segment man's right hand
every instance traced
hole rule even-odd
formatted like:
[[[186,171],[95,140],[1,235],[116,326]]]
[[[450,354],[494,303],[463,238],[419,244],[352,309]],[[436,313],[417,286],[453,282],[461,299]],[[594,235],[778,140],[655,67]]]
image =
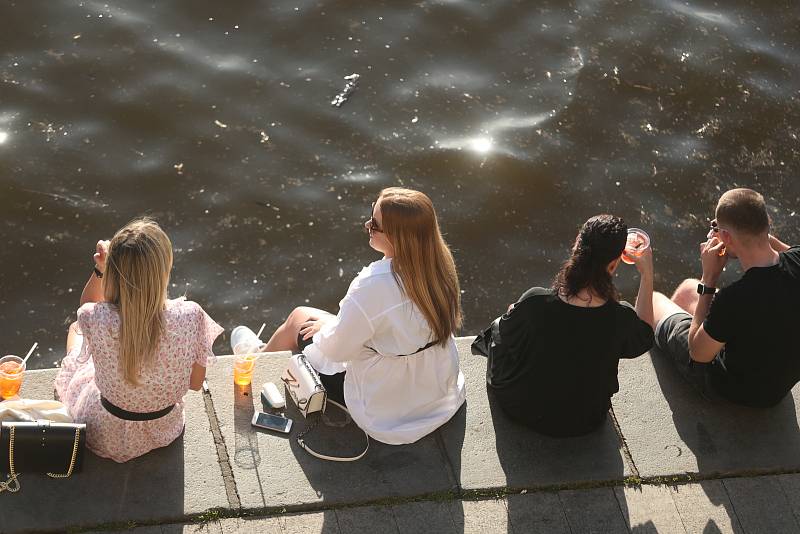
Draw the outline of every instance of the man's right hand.
[[[716,235],[700,245],[700,253],[702,265],[702,282],[706,285],[716,287],[719,278],[728,260],[728,255],[724,253],[725,245]]]

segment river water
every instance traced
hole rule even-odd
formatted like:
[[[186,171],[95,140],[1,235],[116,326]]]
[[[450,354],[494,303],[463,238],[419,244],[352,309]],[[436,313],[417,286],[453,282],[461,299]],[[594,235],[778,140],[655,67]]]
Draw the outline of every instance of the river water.
[[[739,185],[761,190],[768,199],[777,235],[798,242],[800,95],[800,3],[785,1],[500,1],[338,2],[321,0],[212,2],[115,2],[4,0],[0,5],[0,312],[3,353],[22,353],[35,339],[41,344],[30,367],[51,367],[63,354],[64,335],[91,267],[94,244],[140,213],[156,217],[172,237],[176,253],[171,293],[198,301],[226,329],[241,323],[274,329],[295,305],[310,304],[335,311],[353,275],[376,258],[361,227],[371,202],[383,186],[404,185],[425,191],[433,200],[460,270],[466,334],[478,331],[529,286],[549,284],[582,222],[591,215],[609,211],[650,232],[656,260],[657,287],[667,291],[683,277],[700,274],[697,249],[720,191]],[[616,280],[626,299],[635,298],[635,269],[623,266]],[[352,72],[360,75],[357,88],[340,108],[330,105]],[[214,348],[226,352],[227,335]]]

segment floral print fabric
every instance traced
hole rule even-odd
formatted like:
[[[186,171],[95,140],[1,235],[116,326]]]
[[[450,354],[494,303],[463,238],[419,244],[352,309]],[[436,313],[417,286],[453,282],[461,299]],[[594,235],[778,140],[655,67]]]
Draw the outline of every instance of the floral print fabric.
[[[64,358],[55,382],[56,392],[76,422],[87,424],[87,447],[98,455],[121,463],[142,455],[153,449],[169,445],[182,433],[184,425],[183,397],[188,390],[193,363],[205,366],[214,358],[212,347],[214,340],[224,330],[207,315],[197,303],[184,300],[171,300],[166,302],[165,315],[166,332],[162,337],[151,363],[141,370],[138,385],[129,384],[123,377],[119,363],[119,344],[120,318],[115,306],[109,303],[87,303],[78,310],[78,324],[82,333],[81,340]],[[117,418],[105,410],[100,402],[101,391],[105,398],[118,407],[131,412],[154,412],[174,404],[175,408],[166,416],[151,421],[129,421]]]

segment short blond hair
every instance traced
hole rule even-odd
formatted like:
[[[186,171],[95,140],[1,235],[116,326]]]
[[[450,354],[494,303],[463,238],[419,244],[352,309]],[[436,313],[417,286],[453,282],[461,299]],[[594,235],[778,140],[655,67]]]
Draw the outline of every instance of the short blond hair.
[[[117,306],[120,317],[119,352],[120,369],[126,381],[138,386],[141,369],[153,361],[154,355],[165,329],[164,311],[173,259],[172,244],[168,237],[154,220],[145,217],[136,219],[127,224],[114,235],[110,243],[103,286],[105,300]]]

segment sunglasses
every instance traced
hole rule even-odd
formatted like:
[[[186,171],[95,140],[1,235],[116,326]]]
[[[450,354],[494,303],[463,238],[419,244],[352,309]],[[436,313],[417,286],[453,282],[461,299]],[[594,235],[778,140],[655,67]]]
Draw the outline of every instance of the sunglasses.
[[[375,206],[375,202],[373,202],[370,211],[369,216],[366,222],[366,227],[368,232],[372,232],[383,233],[383,231],[378,224],[373,215]]]

